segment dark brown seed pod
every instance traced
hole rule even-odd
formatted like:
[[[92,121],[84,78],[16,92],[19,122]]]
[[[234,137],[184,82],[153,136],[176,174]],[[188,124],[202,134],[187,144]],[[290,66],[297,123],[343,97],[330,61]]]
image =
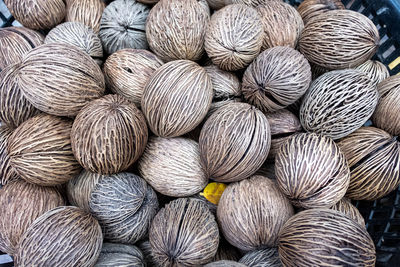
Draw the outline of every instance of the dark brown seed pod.
[[[105,88],[104,76],[96,62],[87,54],[75,46],[64,44],[55,43],[53,44],[44,44],[32,50],[27,54],[18,70],[19,85],[24,95],[36,108],[50,114],[58,116],[76,116],[80,109],[89,102],[100,97],[104,94]]]
[[[378,127],[386,131],[391,134],[396,136],[400,135],[400,79],[400,75],[395,75],[397,76],[392,76],[386,79],[382,82],[378,84],[378,90],[380,97],[378,104],[372,118],[373,123]]]
[[[228,5],[213,14],[208,27],[205,38],[205,49],[212,62],[223,70],[234,71],[245,68],[256,58],[260,51],[264,36],[262,22],[256,10],[250,7],[243,5]]]
[[[300,99],[309,87],[312,79],[311,68],[308,62],[304,56],[293,48],[287,47],[273,47],[261,53],[250,65],[247,69],[243,77],[243,86],[242,91],[246,101],[265,112],[272,112],[284,108]]]
[[[205,265],[203,266],[206,267],[245,267],[247,266],[240,263],[234,261],[226,260],[219,260],[221,261],[212,262]]]
[[[341,0],[304,0],[299,6],[297,10],[301,16],[304,22],[304,24],[306,24],[313,18],[319,15],[332,10],[342,9],[346,9]]]
[[[47,211],[66,204],[60,193],[54,187],[43,187],[28,183],[19,178],[18,180],[10,182],[0,190],[0,250],[10,255],[14,255],[21,237],[32,222],[38,217]]]
[[[270,247],[277,245],[278,233],[285,222],[295,213],[289,201],[280,191],[275,181],[263,176],[253,176],[253,177],[228,185],[221,197],[217,210],[217,218],[223,234],[227,241],[236,247],[244,251],[249,251],[266,246]]]
[[[373,127],[363,127],[341,140],[338,144],[340,148],[343,152],[347,159],[351,172],[350,186],[347,192],[347,197],[357,200],[374,200],[383,197],[398,187],[400,183],[400,171],[398,167],[400,164],[400,142],[388,133],[380,129]]]
[[[280,258],[284,266],[371,266],[375,266],[375,249],[373,241],[365,228],[345,215],[337,211],[326,209],[312,209],[301,212],[290,218],[281,231],[279,238],[279,252]]]
[[[103,12],[105,8],[105,3],[101,0],[73,0],[71,4],[67,5],[66,22],[78,22],[88,26],[96,33],[98,33],[100,28],[100,23]]]
[[[105,62],[103,70],[108,87],[115,93],[120,95],[135,103],[139,108],[140,106],[144,88],[151,76],[157,69],[163,65],[163,62],[155,55],[149,51],[137,49],[122,49],[109,56]]]
[[[81,23],[77,22],[65,22],[52,29],[47,35],[44,42],[47,44],[54,43],[61,43],[73,45],[81,49],[88,54],[100,65],[102,64],[103,50],[101,42],[98,36],[94,33],[92,29],[85,25]]]
[[[321,14],[313,18],[306,24],[299,41],[299,47],[302,54],[311,62],[321,67],[333,70],[338,69],[343,69],[356,67],[368,60],[374,55],[378,47],[380,39],[378,30],[372,21],[362,14],[355,11],[347,10],[331,10],[331,11]]]
[[[107,95],[97,100],[93,101],[83,108],[76,118],[73,125],[71,135],[72,149],[77,160],[84,168],[92,172],[104,174],[111,174],[126,170],[138,159],[145,149],[148,137],[148,132],[145,119],[142,113],[133,103],[121,96],[117,95]]]
[[[151,50],[166,62],[174,60],[183,59],[191,60],[195,61],[200,59],[204,52],[204,40],[208,21],[210,16],[207,4],[204,0],[160,0],[151,10],[146,25],[146,34]]]
[[[15,171],[11,166],[10,161],[7,150],[8,142],[8,140],[12,133],[12,130],[7,127],[3,126],[0,126],[0,185],[4,185],[13,180],[17,179],[18,177],[17,173]]]
[[[213,93],[211,80],[204,69],[194,62],[187,60],[177,60],[165,64],[154,73],[146,85],[143,94],[141,104],[142,110],[153,133],[162,137],[173,137],[182,135],[189,132],[201,123],[208,111],[213,97]]]
[[[307,209],[310,208],[328,208],[334,205],[344,196],[349,185],[350,177],[350,171],[345,156],[331,138],[311,133],[302,133],[291,136],[280,148],[276,156],[275,163],[276,178],[281,191],[289,198],[293,205]]]
[[[350,218],[359,223],[360,225],[365,226],[365,222],[364,219],[357,208],[351,203],[349,199],[345,198],[344,198],[340,200],[340,201],[330,208],[330,209],[338,211],[346,215]]]
[[[262,165],[266,159],[270,148],[271,138],[270,127],[268,121],[263,113],[250,105],[245,103],[230,103],[221,108],[208,118],[201,131],[199,141],[201,159],[208,177],[219,182],[230,182],[242,180],[254,174]]]
[[[137,244],[137,245],[143,253],[145,262],[146,262],[147,266],[157,266],[157,264],[154,258],[149,240],[145,240],[143,241],[139,241]]]
[[[62,22],[66,14],[66,6],[63,0],[6,0],[4,1],[13,17],[24,26],[31,29],[37,30],[46,29],[50,29]]]
[[[258,267],[279,267],[283,266],[279,258],[278,249],[276,248],[263,248],[265,249],[260,249],[249,252],[242,257],[239,261],[241,263],[247,265],[245,266]]]
[[[118,243],[133,244],[147,235],[150,224],[158,209],[158,201],[155,191],[147,184],[145,180],[140,177],[130,173],[120,173],[109,176],[102,177],[94,188],[90,197],[89,203],[90,211],[98,220],[103,229],[104,237],[107,241]]]
[[[81,266],[88,267],[94,265],[100,253],[103,240],[101,229],[99,224],[93,216],[77,207],[69,207],[63,206],[48,211],[35,220],[28,228],[21,238],[15,258],[15,262],[17,266]]]
[[[300,110],[300,120],[304,130],[325,135],[334,139],[338,139],[348,135],[362,126],[372,115],[378,102],[379,95],[378,92],[367,75],[358,70],[342,70],[338,71],[332,71],[323,75],[313,82],[311,86],[305,95]]]
[[[203,265],[211,261],[217,251],[219,242],[219,235],[218,226],[214,217],[203,202],[190,198],[179,198],[171,202],[158,212],[152,223],[149,234],[149,238],[154,258],[158,265],[171,267],[179,265],[186,266],[194,266]]]
[[[94,267],[112,267],[116,266],[135,267],[145,267],[146,265],[144,262],[144,256],[141,250],[135,246],[131,245],[121,244],[108,243],[104,243],[102,247],[101,252],[97,261]]]
[[[369,60],[357,67],[356,69],[360,70],[363,72],[368,75],[374,85],[378,85],[378,84],[386,79],[390,76],[389,72],[386,66],[382,63],[378,61],[374,60]]]
[[[76,176],[80,172],[81,168],[79,164],[74,157],[72,152],[70,134],[71,134],[72,122],[69,120],[42,113],[26,121],[17,128],[9,138],[8,147],[8,154],[10,158],[10,163],[19,176],[28,182],[44,186],[52,186],[64,183]]]

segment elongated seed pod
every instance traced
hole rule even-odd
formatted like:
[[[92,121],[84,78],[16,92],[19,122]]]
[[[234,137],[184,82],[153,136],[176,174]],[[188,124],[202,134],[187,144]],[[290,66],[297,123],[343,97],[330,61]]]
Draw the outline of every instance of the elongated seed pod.
[[[1,125],[0,130],[0,184],[3,185],[7,184],[9,182],[18,178],[18,176],[14,169],[12,168],[10,163],[10,159],[7,152],[8,140],[12,133],[12,130],[7,127]]]
[[[239,262],[246,265],[246,266],[259,267],[279,267],[283,266],[279,258],[278,249],[274,247],[275,248],[267,248],[255,250],[247,253],[239,260]]]
[[[382,63],[378,61],[373,60],[369,60],[357,67],[356,69],[363,71],[364,73],[368,75],[374,85],[377,85],[384,80],[390,76],[389,72],[386,66]]]
[[[333,10],[341,9],[345,9],[345,7],[342,2],[341,0],[304,0],[299,6],[297,10],[301,16],[304,22],[304,24],[306,24],[313,18],[323,13]]]
[[[335,210],[341,212],[346,215],[360,224],[360,225],[365,226],[365,222],[364,219],[357,208],[351,203],[349,199],[345,198],[343,198],[333,206],[329,209]]]
[[[101,19],[105,6],[104,1],[100,0],[75,0],[69,5],[67,5],[66,22],[78,22],[88,26],[96,33],[98,33],[100,28],[100,23]]]
[[[116,266],[135,267],[145,267],[146,265],[144,262],[144,256],[140,249],[135,246],[123,244],[105,243],[104,242],[101,252],[97,261],[94,267],[112,267]]]

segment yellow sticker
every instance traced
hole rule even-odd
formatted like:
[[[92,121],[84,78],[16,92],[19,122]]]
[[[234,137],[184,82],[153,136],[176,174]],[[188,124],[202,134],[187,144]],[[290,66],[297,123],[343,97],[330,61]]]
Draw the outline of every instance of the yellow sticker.
[[[227,186],[226,184],[213,182],[208,184],[200,195],[205,197],[207,200],[216,205],[218,205],[220,199],[222,195],[222,194]]]
[[[389,65],[390,70],[394,69],[396,66],[400,64],[400,57],[396,58],[393,62],[392,61]]]

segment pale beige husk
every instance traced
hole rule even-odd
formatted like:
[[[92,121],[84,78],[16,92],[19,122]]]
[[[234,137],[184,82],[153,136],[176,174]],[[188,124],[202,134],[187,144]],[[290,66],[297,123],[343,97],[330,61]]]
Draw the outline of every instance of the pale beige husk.
[[[374,85],[377,85],[384,80],[390,76],[388,68],[382,63],[378,61],[374,60],[369,60],[357,67],[356,69],[363,71],[364,73],[368,75]]]
[[[320,14],[331,11],[332,10],[341,9],[345,9],[345,7],[342,2],[341,0],[304,0],[299,6],[297,10],[301,16],[304,22],[304,24],[308,23],[312,18]]]
[[[103,0],[74,0],[69,5],[67,2],[67,10],[65,22],[78,22],[88,26],[96,33],[98,33],[100,28],[100,21],[104,10],[106,5]]]

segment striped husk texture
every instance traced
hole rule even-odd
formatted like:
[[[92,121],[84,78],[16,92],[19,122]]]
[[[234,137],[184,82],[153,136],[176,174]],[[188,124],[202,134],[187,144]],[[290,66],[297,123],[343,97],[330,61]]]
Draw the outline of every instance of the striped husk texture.
[[[297,10],[301,16],[304,22],[304,24],[306,24],[313,18],[319,15],[332,10],[341,9],[345,9],[345,7],[342,2],[341,0],[304,0],[299,6]]]
[[[374,60],[369,60],[357,67],[356,69],[360,70],[366,74],[367,74],[371,81],[374,85],[378,85],[378,84],[386,79],[390,76],[388,69],[384,64],[378,61]]]
[[[340,212],[327,209],[311,209],[299,213],[292,217],[285,225],[280,233],[279,242],[279,252],[280,258],[284,266],[366,266],[370,267],[375,266],[376,257],[374,244],[365,227],[359,224]]]
[[[3,126],[0,126],[0,185],[4,185],[13,180],[17,179],[18,177],[17,173],[15,171],[11,166],[10,161],[7,150],[8,142],[9,138],[12,134],[12,130],[7,127]]]
[[[141,250],[135,246],[123,244],[105,243],[104,242],[101,252],[97,261],[94,267],[114,267],[118,266],[123,267],[121,266],[128,267],[145,267],[146,265],[144,262],[144,256]]]
[[[350,182],[350,171],[345,156],[331,138],[311,133],[302,133],[291,136],[286,142],[281,145],[275,160],[275,169],[277,182],[281,190],[289,199],[293,205],[307,209],[312,208],[329,208],[338,202],[345,194]]]
[[[78,22],[88,26],[96,33],[98,33],[100,28],[100,22],[105,6],[104,1],[100,0],[75,0],[69,5],[67,5],[66,19],[64,20],[67,22]]]
[[[365,226],[365,222],[364,219],[357,208],[352,204],[350,200],[346,198],[342,198],[340,201],[330,208],[330,209],[338,211],[346,215],[350,218],[359,223],[360,225]]]
[[[63,206],[51,210],[43,214],[32,223],[21,238],[15,258],[15,266],[74,266],[89,267],[94,265],[100,253],[102,245],[103,239],[100,226],[96,219],[90,214],[77,207],[71,207]]]
[[[246,266],[257,267],[279,267],[283,266],[279,258],[278,249],[274,247],[272,248],[268,248],[260,249],[249,252],[242,257],[239,261],[241,263],[245,264]]]
[[[246,265],[244,265],[235,261],[225,260],[219,260],[221,261],[217,261],[209,263],[203,266],[206,267],[246,267]]]
[[[278,1],[282,2],[282,0],[224,0],[226,4],[226,5],[235,4],[241,4],[253,7],[256,7],[261,5],[265,5],[273,1]]]

